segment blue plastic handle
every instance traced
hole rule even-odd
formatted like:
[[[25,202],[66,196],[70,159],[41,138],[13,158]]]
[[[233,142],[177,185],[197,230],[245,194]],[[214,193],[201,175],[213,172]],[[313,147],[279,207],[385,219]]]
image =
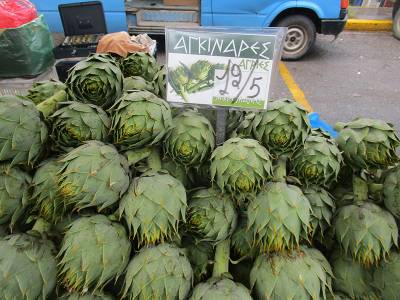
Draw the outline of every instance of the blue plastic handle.
[[[311,126],[314,129],[320,129],[324,131],[329,134],[332,138],[336,138],[338,135],[337,131],[333,130],[335,129],[323,120],[321,119],[319,114],[315,112],[313,112],[308,115]]]

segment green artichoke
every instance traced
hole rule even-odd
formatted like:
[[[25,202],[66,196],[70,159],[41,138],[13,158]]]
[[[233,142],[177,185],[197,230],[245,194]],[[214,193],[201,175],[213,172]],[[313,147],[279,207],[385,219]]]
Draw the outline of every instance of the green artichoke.
[[[304,108],[292,100],[285,99],[268,102],[268,111],[263,113],[257,113],[254,118],[251,124],[253,135],[258,140],[275,156],[279,156],[283,154],[290,154],[303,145],[311,129],[308,119],[307,112]]]
[[[190,262],[193,270],[194,282],[197,283],[203,280],[208,277],[211,265],[213,264],[214,254],[214,249],[212,243],[202,241],[198,241],[192,237],[185,234],[182,238],[182,245],[185,249],[186,255]]]
[[[153,80],[155,89],[155,94],[156,94],[163,99],[166,99],[166,68],[164,64],[163,66],[161,66],[159,70],[156,74]]]
[[[244,120],[246,115],[245,112],[237,110],[230,109],[229,111],[228,109],[228,114],[226,122],[226,132],[227,136],[231,136],[238,128]]]
[[[61,163],[54,159],[47,160],[40,165],[35,174],[32,181],[33,191],[31,201],[33,205],[33,211],[37,213],[39,217],[44,219],[49,222],[54,224],[62,220],[66,212],[67,208],[63,200],[58,193],[58,173],[62,165]]]
[[[124,92],[128,92],[132,90],[136,90],[147,91],[156,94],[156,89],[153,83],[153,82],[146,81],[143,77],[137,76],[130,76],[132,77],[128,77],[124,78]]]
[[[95,215],[90,217],[82,217],[71,223],[65,234],[59,255],[60,259],[59,275],[64,286],[74,291],[81,293],[90,290],[96,291],[101,289],[110,281],[122,275],[129,261],[131,249],[131,245],[123,226],[115,222],[111,222],[105,215]]]
[[[312,210],[309,201],[298,187],[282,182],[270,182],[265,185],[263,190],[250,203],[247,209],[248,228],[258,249],[263,252],[272,252],[276,251],[280,252],[286,249],[293,249],[298,248],[301,237],[307,236],[310,226]]]
[[[229,300],[252,300],[252,298],[249,291],[246,287],[227,278],[219,277],[221,278],[212,278],[206,282],[198,284],[194,289],[191,296],[188,300],[206,300],[210,299]]]
[[[161,245],[144,248],[132,259],[127,268],[122,298],[127,298],[131,300],[144,300],[148,299],[157,300],[169,299],[184,300],[188,295],[192,284],[193,276],[193,272],[189,261],[184,254],[184,250],[170,244],[159,244]]]
[[[316,186],[310,186],[302,190],[304,195],[309,201],[312,211],[310,216],[311,218],[310,226],[311,224],[311,236],[319,238],[323,241],[324,233],[332,226],[332,221],[333,215],[335,211],[335,204],[334,200],[330,194],[324,189],[320,187]]]
[[[58,300],[113,300],[115,299],[113,296],[95,292],[96,293],[81,295],[78,293],[76,293],[66,294],[61,297],[58,298]]]
[[[172,117],[170,108],[168,103],[147,91],[131,91],[127,94],[125,94],[116,102],[111,111],[112,115],[112,128],[114,143],[119,148],[124,151],[143,147],[159,143],[171,126],[172,122]]]
[[[372,287],[372,283],[373,283],[371,271],[366,269],[365,268],[342,253],[336,250],[333,254],[330,260],[334,276],[333,280],[333,284],[334,290],[343,293],[352,299],[363,300],[367,300],[378,299],[375,294]]]
[[[157,63],[156,59],[152,56],[146,53],[142,52],[136,52],[128,55],[122,62],[122,69],[124,77],[139,76],[143,77],[146,81],[152,82],[160,67]]]
[[[56,285],[57,271],[57,263],[54,254],[54,245],[49,241],[32,232],[29,234],[16,234],[8,236],[0,240],[0,299],[30,300],[43,299],[48,299]]]
[[[319,299],[325,299],[327,294],[332,291],[331,288],[332,270],[328,262],[322,254],[316,249],[302,247],[300,251],[288,252],[283,255],[277,254],[271,254],[271,256],[263,255],[259,256],[255,262],[252,270],[250,274],[250,282],[257,299],[294,299],[298,300]]]
[[[384,202],[385,206],[396,218],[400,219],[400,166],[396,166],[396,167],[390,170],[385,179],[383,188],[384,198]]]
[[[187,110],[173,118],[172,126],[166,136],[164,144],[164,151],[176,162],[185,166],[198,166],[208,160],[215,146],[215,136],[213,128],[210,122],[201,114],[192,110]]]
[[[171,69],[169,72],[168,80],[171,86],[176,93],[181,96],[184,101],[187,102],[189,96],[186,85],[190,82],[190,71],[185,65],[181,65],[174,69]]]
[[[63,165],[59,173],[58,184],[58,193],[64,200],[67,206],[71,205],[75,211],[91,207],[95,207],[100,211],[118,202],[120,198],[128,188],[129,184],[129,168],[126,159],[121,155],[117,151],[113,146],[104,144],[98,141],[90,141],[67,153],[60,161]]]
[[[368,170],[375,169],[382,169],[392,165],[398,161],[398,158],[396,154],[396,148],[400,145],[400,141],[393,126],[392,125],[379,120],[360,118],[343,125],[338,125],[341,129],[337,141],[338,145],[344,156],[347,163],[356,169],[364,169]]]
[[[328,294],[326,299],[329,300],[351,300],[351,298],[350,298],[345,295],[341,293],[336,293],[334,294]]]
[[[111,56],[103,54],[93,54],[84,60],[77,63],[70,71],[66,83],[68,90],[69,97],[75,101],[94,104],[104,108],[107,108],[113,105],[116,100],[121,96],[123,89],[123,75],[117,63]]]
[[[181,221],[185,221],[185,217],[187,206],[187,202],[185,189],[182,183],[167,173],[160,171],[150,171],[145,173],[140,177],[134,179],[127,192],[120,201],[119,208],[119,216],[125,220],[133,238],[137,238],[139,245],[146,245],[161,242],[172,239],[178,232],[178,226]]]
[[[28,91],[26,96],[25,97],[33,102],[33,103],[38,104],[53,96],[53,95],[59,91],[65,91],[67,86],[63,83],[58,81],[52,80],[47,80],[49,81],[38,82],[33,84],[33,85]]]
[[[350,253],[354,259],[366,266],[370,266],[386,256],[389,252],[393,245],[397,246],[398,236],[398,230],[396,222],[392,215],[375,204],[366,202],[356,202],[354,204],[342,207],[338,211],[334,220],[334,225],[336,238],[345,253]]]
[[[297,151],[292,159],[292,170],[295,175],[302,182],[308,186],[311,185],[318,185],[326,187],[330,187],[337,179],[343,160],[340,150],[334,141],[320,132],[315,131],[310,135],[308,136],[303,147]]]
[[[0,164],[0,225],[3,224],[10,223],[11,227],[14,225],[25,209],[27,207],[30,195],[29,188],[32,179],[28,174],[15,167],[5,164]]]
[[[40,157],[44,149],[48,134],[47,128],[34,104],[30,101],[22,100],[15,96],[0,96],[0,134],[1,138],[0,143],[0,162],[6,161],[10,160],[12,165],[19,164],[26,166],[32,167]]]
[[[373,274],[373,281],[368,282],[372,282],[379,292],[381,299],[386,300],[394,300],[398,299],[399,294],[400,282],[400,254],[393,250],[390,254],[388,259],[384,261],[381,261],[380,265],[377,267]]]
[[[245,211],[241,216],[240,214],[238,225],[231,238],[231,247],[233,251],[234,255],[238,257],[238,259],[245,257],[252,259],[257,257],[259,253],[258,248],[254,246],[254,242],[253,237],[251,233],[248,229],[247,222],[247,214]]]
[[[237,224],[237,213],[233,203],[230,197],[221,193],[220,191],[211,188],[209,189],[202,189],[195,192],[192,196],[188,206],[187,219],[189,230],[195,234],[201,240],[217,243],[223,241],[231,235],[235,229]]]
[[[256,141],[251,139],[231,138],[213,152],[211,158],[211,164],[210,169],[212,182],[223,192],[228,192],[232,194],[237,198],[243,198],[260,190],[266,181],[272,174],[272,168],[271,157],[268,151]]]
[[[52,128],[51,137],[54,142],[56,148],[65,152],[71,151],[72,149],[81,145],[86,141],[93,140],[97,140],[106,142],[111,125],[111,121],[105,111],[95,105],[75,102],[67,102],[64,107],[61,108],[50,117],[52,124]]]

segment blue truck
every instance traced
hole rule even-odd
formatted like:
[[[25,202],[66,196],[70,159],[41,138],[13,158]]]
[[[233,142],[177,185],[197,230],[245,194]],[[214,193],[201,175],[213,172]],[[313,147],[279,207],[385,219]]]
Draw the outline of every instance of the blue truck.
[[[316,39],[317,33],[329,35],[337,35],[344,29],[347,17],[348,0],[204,0],[176,1],[156,0],[102,0],[109,32],[120,30],[129,30],[131,34],[144,33],[156,35],[163,35],[165,26],[175,26],[192,28],[198,26],[233,26],[259,28],[264,28],[270,26],[279,26],[288,27],[288,32],[284,46],[283,58],[287,60],[296,60],[302,58],[312,47]],[[69,0],[32,0],[45,16],[52,30],[57,32],[61,27],[57,17],[57,8],[58,4],[77,2]]]

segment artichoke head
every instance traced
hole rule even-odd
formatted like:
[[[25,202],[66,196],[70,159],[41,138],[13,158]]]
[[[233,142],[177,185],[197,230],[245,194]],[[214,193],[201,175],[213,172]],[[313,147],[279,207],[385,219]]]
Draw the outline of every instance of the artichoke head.
[[[124,77],[139,76],[143,77],[146,81],[152,82],[156,74],[160,68],[155,58],[147,53],[141,52],[136,52],[128,55],[122,62],[122,69]]]
[[[62,90],[66,90],[66,85],[63,83],[58,81],[52,80],[47,80],[49,81],[38,82],[33,84],[33,86],[29,89],[27,94],[25,97],[33,102],[33,103],[38,104],[44,101],[52,96],[57,92]]]
[[[254,118],[251,125],[254,137],[264,145],[275,157],[283,154],[290,154],[303,145],[311,129],[308,119],[307,112],[304,108],[292,100],[284,99],[282,100],[271,101],[268,105],[268,112],[257,113]]]
[[[222,277],[214,277],[203,283],[198,284],[193,290],[192,294],[189,300],[204,300],[208,299],[231,300],[252,300],[250,292],[243,284],[237,283],[230,279]]]
[[[174,245],[165,243],[157,246],[147,247],[143,248],[131,261],[127,267],[122,298],[126,298],[130,300],[163,299],[171,299],[182,300],[186,299],[191,288],[193,277],[193,273],[190,263],[185,254],[183,249],[178,248]]]
[[[172,122],[172,117],[170,108],[167,102],[159,98],[153,94],[147,91],[132,91],[122,96],[111,110],[112,116],[112,128],[114,143],[119,148],[124,151],[143,147],[159,143],[171,126]]]
[[[187,110],[173,118],[172,125],[166,136],[164,144],[164,150],[166,154],[179,164],[186,166],[198,166],[208,160],[215,146],[215,136],[213,128],[210,122],[201,114],[195,111]]]
[[[390,300],[394,300],[398,298],[398,292],[400,285],[400,272],[399,274],[400,266],[400,254],[396,251],[392,251],[389,255],[388,259],[382,261],[376,269],[373,274],[373,280],[367,282],[372,282],[381,295],[381,299]]]
[[[237,224],[237,213],[233,202],[229,196],[223,194],[218,190],[211,188],[209,189],[202,189],[195,192],[192,196],[188,206],[188,220],[187,220],[190,230],[202,240],[208,241],[213,243],[217,243],[223,241],[231,235],[235,229]]]
[[[157,243],[170,240],[178,234],[178,226],[181,221],[185,222],[185,216],[187,207],[186,190],[181,182],[165,172],[148,171],[139,177],[134,179],[127,192],[120,201],[119,208],[119,217],[123,218],[130,230],[131,236],[137,239],[139,245],[145,245]]]
[[[128,77],[124,78],[124,91],[127,92],[133,90],[150,91],[148,92],[155,93],[156,95],[155,90],[156,90],[154,85],[152,82],[146,81],[143,77],[137,76],[130,76],[132,77]]]
[[[71,151],[72,149],[81,145],[86,141],[93,140],[97,140],[107,142],[108,134],[111,124],[111,120],[103,109],[95,105],[76,102],[67,102],[64,107],[61,108],[53,114],[50,118],[53,124],[52,128],[51,137],[57,149],[66,152]]]
[[[396,166],[395,168],[389,170],[384,182],[383,188],[384,198],[384,202],[385,206],[396,218],[400,219],[400,166]]]
[[[210,170],[212,183],[223,192],[228,192],[234,195],[238,200],[254,194],[261,189],[268,178],[272,176],[272,166],[271,157],[268,151],[256,141],[251,139],[231,138],[218,148],[212,153]]]
[[[70,98],[75,101],[94,104],[101,107],[106,108],[112,106],[117,99],[121,96],[123,89],[123,75],[116,61],[111,56],[104,54],[93,54],[84,60],[79,62],[69,71],[69,75],[66,82],[68,93]]]
[[[396,153],[396,148],[400,145],[400,141],[394,128],[392,125],[379,120],[360,118],[343,125],[345,126],[340,131],[337,140],[340,149],[343,153],[346,162],[356,170],[364,169],[368,170],[383,169],[395,164],[398,160]]]
[[[119,277],[124,271],[129,261],[131,246],[130,242],[123,226],[115,222],[111,222],[105,215],[94,215],[90,217],[82,217],[72,222],[69,226],[63,239],[61,249],[59,254],[60,262],[59,275],[64,286],[71,290],[81,293],[88,291],[101,291],[104,286],[110,281]]]

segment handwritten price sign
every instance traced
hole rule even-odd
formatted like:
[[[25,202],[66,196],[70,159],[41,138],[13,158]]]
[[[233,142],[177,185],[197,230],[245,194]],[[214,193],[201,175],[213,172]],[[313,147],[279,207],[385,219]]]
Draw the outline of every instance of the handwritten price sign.
[[[275,71],[277,62],[280,58],[280,51],[284,33],[276,28],[267,33],[257,33],[249,31],[242,32],[219,31],[214,29],[188,30],[167,29],[167,63],[168,67],[167,78],[168,82],[167,91],[167,100],[173,102],[254,109],[266,109],[272,75]]]

